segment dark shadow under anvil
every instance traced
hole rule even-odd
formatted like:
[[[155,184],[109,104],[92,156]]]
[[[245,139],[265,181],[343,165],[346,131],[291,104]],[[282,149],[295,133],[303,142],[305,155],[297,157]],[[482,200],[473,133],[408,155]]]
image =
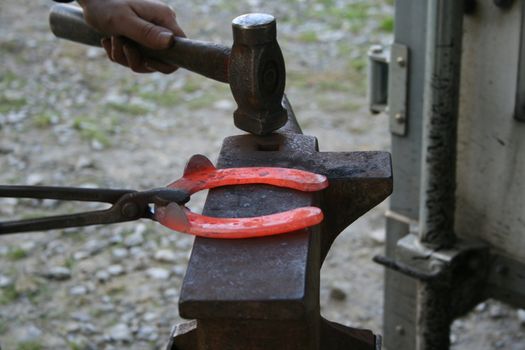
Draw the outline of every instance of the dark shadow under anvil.
[[[263,137],[247,135],[229,137],[224,140],[217,167],[222,168],[253,166],[272,166],[296,168],[326,175],[331,185],[321,193],[309,193],[263,185],[230,186],[210,191],[204,210],[205,215],[220,217],[244,217],[265,215],[303,206],[321,206],[326,217],[321,225],[283,235],[241,240],[220,240],[196,238],[181,292],[179,307],[181,317],[198,320],[175,327],[168,349],[189,350],[224,350],[228,349],[251,350],[308,350],[329,349],[376,350],[380,343],[371,331],[354,329],[329,322],[321,318],[319,306],[320,270],[322,262],[337,235],[360,216],[386,198],[392,192],[392,179],[390,155],[386,152],[350,152],[346,153],[318,152],[317,140],[313,137],[302,135],[292,114],[290,122],[276,134]]]

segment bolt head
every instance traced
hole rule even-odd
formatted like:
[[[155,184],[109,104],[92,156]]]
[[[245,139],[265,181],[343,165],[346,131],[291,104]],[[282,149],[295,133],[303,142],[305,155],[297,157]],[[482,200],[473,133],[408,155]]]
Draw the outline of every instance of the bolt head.
[[[130,203],[132,202],[124,204],[124,205],[121,212],[123,216],[129,219],[132,219],[138,216],[139,212],[139,209],[135,203]]]
[[[394,119],[395,119],[397,123],[401,124],[405,122],[405,116],[403,112],[399,112],[394,115]]]
[[[406,63],[405,59],[403,57],[399,56],[396,59],[397,64],[401,67],[405,67]]]

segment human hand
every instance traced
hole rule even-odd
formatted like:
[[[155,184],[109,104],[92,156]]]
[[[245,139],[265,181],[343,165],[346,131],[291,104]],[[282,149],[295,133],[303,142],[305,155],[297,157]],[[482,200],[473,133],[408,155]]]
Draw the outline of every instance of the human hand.
[[[146,47],[159,50],[168,48],[173,44],[173,36],[185,37],[184,33],[177,23],[175,12],[168,6],[156,0],[80,0],[79,3],[83,9],[86,22],[97,30],[110,36],[102,40],[102,45],[106,51],[108,56],[112,61],[128,67],[138,73],[150,73],[156,71],[168,74],[173,72],[179,67],[144,57],[137,48],[135,42]]]

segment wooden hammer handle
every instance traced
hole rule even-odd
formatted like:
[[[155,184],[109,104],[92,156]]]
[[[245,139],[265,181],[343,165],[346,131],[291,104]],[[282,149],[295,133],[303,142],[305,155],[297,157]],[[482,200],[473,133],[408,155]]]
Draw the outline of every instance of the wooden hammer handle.
[[[194,40],[178,37],[174,37],[174,43],[170,48],[162,50],[154,50],[138,45],[139,50],[145,57],[153,59],[169,64],[176,65],[180,67],[221,82],[229,83],[228,74],[229,59],[231,48],[223,45],[207,42]],[[69,5],[57,4],[50,9],[49,21],[51,30],[56,37],[88,45],[100,47],[102,39],[110,36],[99,32],[91,27],[85,22],[82,9],[78,7]]]

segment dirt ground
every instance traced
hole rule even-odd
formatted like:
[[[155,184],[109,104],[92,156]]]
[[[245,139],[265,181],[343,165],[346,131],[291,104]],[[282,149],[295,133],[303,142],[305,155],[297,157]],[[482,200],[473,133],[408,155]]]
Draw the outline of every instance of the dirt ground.
[[[233,126],[232,115],[235,105],[228,87],[184,71],[171,75],[138,75],[108,62],[101,50],[58,40],[48,30],[47,13],[52,1],[42,0],[0,1],[0,184],[19,184],[147,189],[164,185],[179,177],[186,162],[192,154],[203,154],[215,161],[223,137],[242,133]],[[151,221],[100,227],[93,227],[0,237],[0,343],[3,349],[29,350],[50,349],[162,349],[167,340],[171,326],[180,321],[177,309],[179,291],[193,241],[191,237],[170,231]],[[169,1],[177,11],[179,21],[189,37],[231,44],[231,19],[240,14],[259,11],[274,14],[278,21],[278,36],[287,64],[287,92],[305,134],[317,136],[322,151],[388,150],[390,144],[386,115],[369,115],[366,105],[366,50],[373,43],[388,43],[391,39],[393,5],[391,1],[324,0],[260,1],[197,0],[190,3]],[[381,333],[383,270],[370,259],[384,250],[384,214],[388,203],[382,203],[341,234],[323,265],[321,295],[322,314],[328,319]],[[525,337],[516,311],[499,303],[488,302],[480,305],[468,318],[455,322],[452,339],[454,349],[479,350],[500,349],[525,350]],[[91,210],[93,206],[47,201],[0,199],[0,220]],[[193,198],[190,207],[196,211],[201,209],[204,197]]]

